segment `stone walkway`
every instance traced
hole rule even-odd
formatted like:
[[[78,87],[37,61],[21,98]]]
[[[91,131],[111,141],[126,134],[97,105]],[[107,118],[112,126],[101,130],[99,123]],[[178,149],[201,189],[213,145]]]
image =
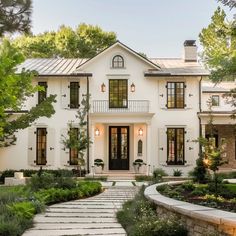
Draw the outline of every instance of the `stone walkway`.
[[[34,228],[30,229],[23,234],[23,236],[60,236],[65,235],[70,236],[75,235],[79,236],[86,235],[102,236],[106,235],[113,236],[125,236],[126,232],[117,221],[116,217],[116,213],[121,207],[123,202],[129,199],[132,199],[139,188],[132,186],[121,186],[117,186],[109,187],[102,193],[96,196],[90,198],[57,204],[48,207],[45,213],[37,215],[34,219]]]

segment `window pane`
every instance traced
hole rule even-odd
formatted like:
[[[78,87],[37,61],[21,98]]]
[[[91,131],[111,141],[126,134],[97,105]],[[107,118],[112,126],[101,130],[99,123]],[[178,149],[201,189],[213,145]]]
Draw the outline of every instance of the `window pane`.
[[[217,95],[213,95],[212,98],[212,106],[219,106],[219,96]]]
[[[127,80],[109,80],[109,107],[112,108],[123,108],[127,107],[128,104],[127,99]]]
[[[70,148],[70,165],[77,165],[78,163],[78,152],[77,148]],[[76,140],[78,140],[78,128],[71,128],[70,131],[70,135],[71,137],[69,138],[73,139],[72,138]]]
[[[124,66],[124,60],[122,56],[118,55],[114,57],[112,61],[112,67],[115,68],[123,68]]]
[[[170,108],[184,108],[184,83],[182,82],[168,82],[167,85],[167,107]]]
[[[70,108],[78,108],[79,106],[79,83],[77,82],[70,82]]]
[[[36,148],[37,146],[36,157],[36,164],[39,165],[46,165],[46,151],[47,147],[46,143],[47,141],[46,137],[47,133],[46,128],[37,128],[37,137],[36,141],[37,143]]]
[[[184,129],[182,128],[168,128],[167,131],[167,143],[168,147],[167,158],[167,163],[171,165],[183,165],[184,163]]]

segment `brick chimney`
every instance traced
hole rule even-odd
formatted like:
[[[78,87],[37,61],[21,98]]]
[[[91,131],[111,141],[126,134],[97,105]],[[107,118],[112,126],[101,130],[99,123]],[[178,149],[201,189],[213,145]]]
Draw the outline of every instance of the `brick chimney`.
[[[193,62],[197,61],[197,51],[196,40],[185,40],[184,43],[184,53],[183,58],[185,62]]]

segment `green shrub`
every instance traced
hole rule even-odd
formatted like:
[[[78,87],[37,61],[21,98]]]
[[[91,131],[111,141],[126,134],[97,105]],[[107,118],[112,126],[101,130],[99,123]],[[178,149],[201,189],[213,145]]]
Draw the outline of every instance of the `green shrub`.
[[[153,176],[154,178],[158,178],[169,175],[161,168],[156,168],[153,172]]]
[[[28,201],[24,201],[26,202],[21,202],[13,203],[12,205],[8,205],[9,208],[11,212],[19,217],[29,219],[33,218],[33,217],[36,212],[35,208],[33,203]]]
[[[178,219],[173,217],[166,218],[162,218],[146,217],[140,224],[136,224],[134,228],[134,234],[132,235],[138,236],[142,236],[146,235],[150,236],[154,236],[158,235],[163,236],[187,236],[188,232],[186,228]]]
[[[205,195],[205,191],[204,191],[201,189],[197,188],[195,189],[191,192],[192,197],[193,196],[201,196]]]
[[[159,218],[156,212],[156,206],[152,203],[147,200],[146,199],[143,194],[144,189],[140,189],[142,190],[136,195],[134,199],[126,202],[123,206],[122,210],[117,212],[117,219],[125,229],[128,235],[135,236],[154,236],[158,235],[163,236],[183,236],[187,235],[187,231],[185,228],[177,219],[173,218],[167,219]]]
[[[153,179],[153,177],[152,176],[142,175],[136,175],[135,178],[135,180],[139,182],[146,181],[152,181]]]
[[[181,170],[175,169],[177,170],[173,170],[173,176],[177,176],[175,177],[179,176],[183,176],[181,175],[183,174]]]
[[[195,188],[194,184],[192,183],[194,182],[189,181],[182,184],[183,189],[185,189],[187,191],[193,191]]]
[[[207,174],[207,169],[205,165],[202,157],[199,157],[196,161],[196,166],[193,171],[192,174],[192,176],[195,182],[204,183],[206,183],[208,179],[207,176],[208,172]]]

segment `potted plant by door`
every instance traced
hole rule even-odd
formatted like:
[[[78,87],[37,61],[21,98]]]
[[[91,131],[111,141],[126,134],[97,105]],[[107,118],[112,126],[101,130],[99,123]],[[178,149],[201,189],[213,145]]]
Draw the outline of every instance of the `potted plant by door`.
[[[146,163],[144,163],[142,159],[136,159],[133,163],[134,168],[135,172],[136,173],[140,173],[140,168],[144,165],[146,165]],[[141,172],[143,172],[142,170]]]
[[[104,161],[101,159],[96,159],[94,160],[95,172],[97,174],[101,174],[104,168]]]

